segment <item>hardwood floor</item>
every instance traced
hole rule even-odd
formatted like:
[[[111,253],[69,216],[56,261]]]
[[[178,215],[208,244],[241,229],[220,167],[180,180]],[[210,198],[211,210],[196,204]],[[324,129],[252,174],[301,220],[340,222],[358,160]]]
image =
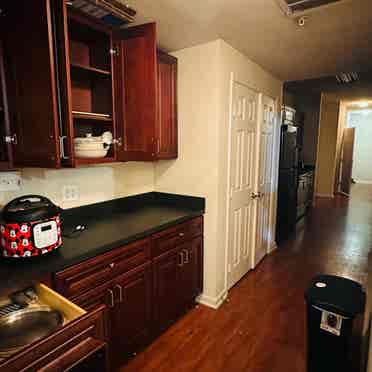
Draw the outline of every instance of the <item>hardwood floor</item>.
[[[372,186],[353,185],[351,201],[341,195],[332,200],[322,199],[317,200],[316,206],[305,222],[298,229],[296,237],[284,244],[261,263],[256,270],[249,273],[231,290],[227,301],[216,311],[203,306],[198,306],[180,320],[143,352],[133,359],[120,372],[156,371],[161,372],[174,371],[181,372],[192,371],[215,372],[219,371],[280,372],[305,372],[305,363],[306,341],[304,292],[311,278],[317,274],[322,273],[342,275],[366,284],[367,276],[367,255],[372,243]]]

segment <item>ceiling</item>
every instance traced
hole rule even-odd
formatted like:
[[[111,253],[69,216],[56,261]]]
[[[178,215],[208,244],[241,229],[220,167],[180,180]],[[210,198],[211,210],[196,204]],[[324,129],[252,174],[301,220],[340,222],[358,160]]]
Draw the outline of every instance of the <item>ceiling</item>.
[[[285,83],[284,87],[288,91],[294,94],[319,94],[322,92],[351,91],[357,91],[363,89],[371,89],[372,85],[372,70],[365,71],[358,74],[358,80],[354,82],[347,84],[342,84],[338,82],[335,76],[329,76],[318,78],[296,81],[292,81]]]
[[[155,20],[158,24],[158,38],[160,46],[166,50],[173,51],[221,38],[282,80],[289,81],[331,75],[339,72],[362,71],[370,67],[372,59],[372,21],[371,0],[350,0],[309,13],[306,27],[299,27],[293,19],[286,17],[280,9],[276,0],[129,0],[124,1],[136,9],[138,13],[136,24]]]

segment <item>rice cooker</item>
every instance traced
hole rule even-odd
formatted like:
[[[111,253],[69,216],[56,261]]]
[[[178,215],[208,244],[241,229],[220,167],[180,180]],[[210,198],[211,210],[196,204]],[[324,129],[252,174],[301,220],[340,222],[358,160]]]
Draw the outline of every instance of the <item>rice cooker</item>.
[[[4,208],[2,212],[2,220],[0,225],[1,249],[0,249],[2,257],[24,258],[43,255],[56,249],[62,245],[61,223],[60,216],[61,209],[47,198],[43,196],[33,195],[26,195],[15,199],[8,203]]]

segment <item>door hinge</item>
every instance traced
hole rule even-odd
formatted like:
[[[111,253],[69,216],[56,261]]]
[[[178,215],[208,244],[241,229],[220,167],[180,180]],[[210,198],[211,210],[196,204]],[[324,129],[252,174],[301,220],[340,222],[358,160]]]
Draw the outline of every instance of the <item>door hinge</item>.
[[[16,134],[12,134],[14,135],[6,136],[4,137],[5,143],[10,144],[14,144],[14,145],[18,144],[17,137],[17,135]]]
[[[109,53],[114,56],[119,56],[120,50],[118,47],[113,47],[115,48],[110,48]]]
[[[67,139],[67,136],[61,136],[59,137],[60,145],[60,155],[61,159],[67,160],[68,159],[70,158],[67,155],[66,157],[64,145],[64,140]]]

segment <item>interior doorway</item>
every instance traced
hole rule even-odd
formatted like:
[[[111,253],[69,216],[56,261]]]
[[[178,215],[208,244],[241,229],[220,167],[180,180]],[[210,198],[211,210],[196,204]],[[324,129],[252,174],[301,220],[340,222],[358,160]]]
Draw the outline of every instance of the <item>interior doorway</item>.
[[[355,110],[354,109],[347,111],[347,121],[346,125],[347,129],[355,129],[355,138],[353,154],[353,161],[351,175],[353,182],[361,184],[372,184],[372,158],[371,154],[372,138],[372,109],[368,108]]]

